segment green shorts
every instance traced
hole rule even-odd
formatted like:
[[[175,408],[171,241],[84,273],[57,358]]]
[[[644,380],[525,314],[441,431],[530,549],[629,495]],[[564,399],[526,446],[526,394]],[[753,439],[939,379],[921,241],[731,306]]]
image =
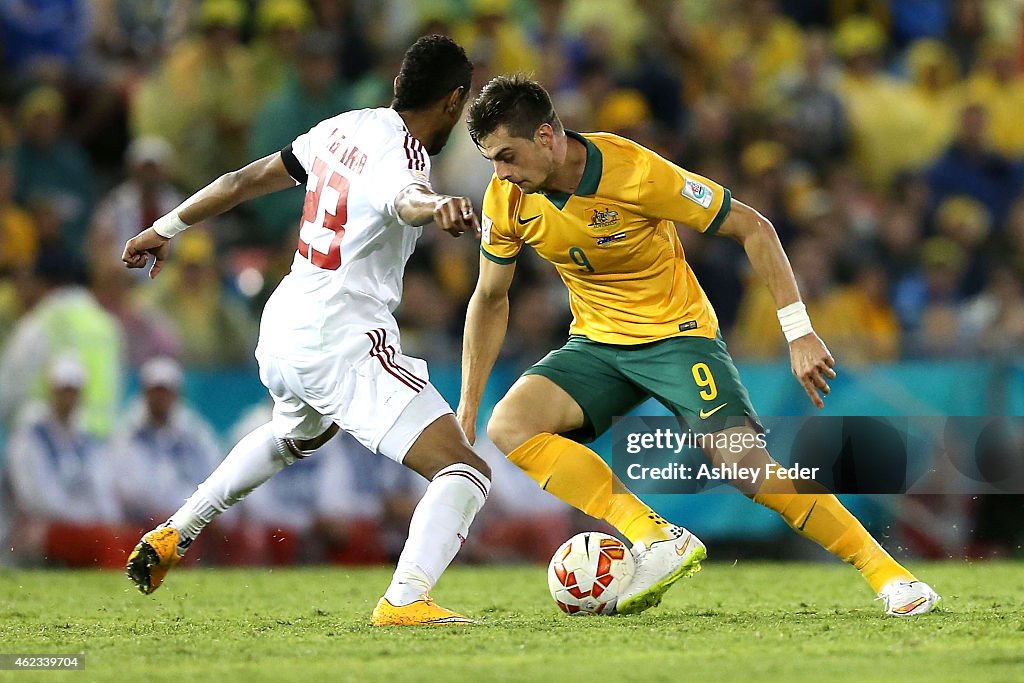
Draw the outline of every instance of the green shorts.
[[[692,429],[710,433],[745,422],[748,417],[759,428],[748,394],[722,338],[676,337],[634,346],[599,343],[582,336],[573,335],[563,347],[551,352],[524,373],[547,377],[568,393],[582,409],[585,420],[584,427],[563,435],[583,443],[591,442],[611,427],[613,417],[624,415],[650,397],[655,398],[675,415],[684,418]]]

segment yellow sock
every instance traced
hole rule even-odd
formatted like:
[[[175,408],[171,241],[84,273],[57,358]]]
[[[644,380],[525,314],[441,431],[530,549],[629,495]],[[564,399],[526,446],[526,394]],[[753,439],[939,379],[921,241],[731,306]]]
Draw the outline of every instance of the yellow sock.
[[[642,541],[649,545],[653,541],[664,540],[672,537],[668,530],[671,525],[641,501],[623,485],[600,456],[585,446],[561,436],[542,432],[509,453],[507,457],[545,490],[587,514],[605,520],[632,542]]]
[[[785,480],[769,480],[754,497],[754,501],[779,513],[792,528],[805,537],[814,541],[834,555],[855,567],[867,581],[874,592],[878,593],[885,584],[894,579],[914,580],[913,575],[892,558],[832,493],[798,494],[792,482]]]

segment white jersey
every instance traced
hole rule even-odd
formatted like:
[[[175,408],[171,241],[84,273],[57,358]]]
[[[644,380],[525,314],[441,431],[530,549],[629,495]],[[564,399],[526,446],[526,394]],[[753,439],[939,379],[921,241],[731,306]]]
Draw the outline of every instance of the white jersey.
[[[404,268],[423,229],[402,223],[393,204],[400,191],[413,183],[429,187],[430,160],[422,144],[408,132],[400,115],[390,107],[349,111],[321,122],[282,151],[283,160],[297,183],[305,183],[306,195],[299,231],[298,248],[290,271],[267,302],[261,324],[259,351],[279,357],[300,358],[314,357],[329,349],[336,351],[348,340],[363,336],[365,329],[394,326],[392,313],[401,299]]]

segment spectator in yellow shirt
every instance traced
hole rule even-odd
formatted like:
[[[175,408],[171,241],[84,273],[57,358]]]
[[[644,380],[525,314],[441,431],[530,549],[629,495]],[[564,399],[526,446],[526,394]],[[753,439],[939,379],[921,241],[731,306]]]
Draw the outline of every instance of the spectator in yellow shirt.
[[[14,168],[10,161],[4,160],[0,162],[0,277],[15,269],[30,266],[35,262],[38,245],[36,230],[29,214],[14,202],[13,196],[15,183],[14,176]]]
[[[172,49],[160,70],[150,76],[142,85],[133,103],[132,122],[135,136],[149,135],[164,137],[178,154],[174,177],[189,190],[197,189],[224,172],[243,166],[247,159],[248,127],[259,107],[253,105],[257,90],[256,76],[249,50],[239,43],[239,31],[245,19],[245,7],[240,0],[203,0],[198,17],[200,35],[179,44]]]
[[[826,331],[832,347],[850,364],[862,366],[880,362],[889,362],[897,360],[900,354],[901,332],[898,320],[889,302],[888,290],[888,279],[885,271],[879,262],[865,260],[857,266],[852,282],[830,293],[822,303],[819,328]]]
[[[744,56],[751,60],[755,82],[768,89],[781,74],[798,66],[803,54],[804,35],[797,24],[779,12],[777,0],[754,0],[745,4],[735,22],[730,22],[722,32],[717,42],[716,61],[720,67],[726,67],[739,57]]]
[[[312,21],[312,13],[304,0],[262,0],[255,11],[255,22],[257,34],[252,47],[252,59],[254,71],[259,77],[256,84],[258,94],[253,105],[257,109],[290,78],[297,75],[300,43],[304,40],[303,32],[308,29]]]
[[[845,20],[836,31],[834,47],[844,66],[839,86],[839,93],[847,112],[851,128],[853,160],[859,173],[877,188],[886,187],[896,172],[907,166],[917,133],[912,122],[905,114],[904,103],[910,88],[896,81],[881,70],[880,56],[886,45],[886,37],[880,25],[868,17],[856,16]]]
[[[981,102],[989,114],[989,140],[995,149],[1008,157],[1017,158],[1024,156],[1024,128],[1021,124],[1021,113],[1024,109],[1024,76],[1018,71],[1014,62],[1015,56],[1012,46],[1006,44],[990,43],[983,52],[983,56],[969,76],[967,90],[972,101]]]
[[[929,39],[917,40],[909,49],[907,56],[907,67],[912,84],[903,101],[903,111],[916,132],[913,145],[909,145],[907,161],[912,167],[920,168],[936,157],[951,141],[955,133],[958,113],[963,99],[961,90],[958,86],[959,76],[958,67],[952,52],[940,41]]]
[[[251,349],[257,337],[256,324],[249,312],[224,289],[218,273],[215,246],[209,235],[200,230],[191,230],[179,239],[175,262],[168,267],[168,271],[153,288],[146,288],[156,303],[155,308],[165,313],[175,326],[182,339],[181,360],[186,367],[212,367],[243,364],[252,360]]]
[[[524,33],[518,24],[510,20],[510,0],[473,0],[470,7],[473,13],[472,20],[456,29],[455,38],[465,49],[473,62],[481,60],[490,64],[495,72],[501,73],[522,72],[535,72],[537,65],[535,55]]]

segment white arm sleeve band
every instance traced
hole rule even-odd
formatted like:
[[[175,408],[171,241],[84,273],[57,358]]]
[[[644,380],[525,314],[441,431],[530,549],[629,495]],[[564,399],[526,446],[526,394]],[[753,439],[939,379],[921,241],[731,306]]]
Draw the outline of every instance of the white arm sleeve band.
[[[789,343],[814,331],[812,326],[804,304],[799,301],[777,310],[777,314],[788,344]]]
[[[179,218],[177,213],[172,213],[164,216],[155,221],[152,227],[157,234],[168,239],[172,238],[189,227]]]

